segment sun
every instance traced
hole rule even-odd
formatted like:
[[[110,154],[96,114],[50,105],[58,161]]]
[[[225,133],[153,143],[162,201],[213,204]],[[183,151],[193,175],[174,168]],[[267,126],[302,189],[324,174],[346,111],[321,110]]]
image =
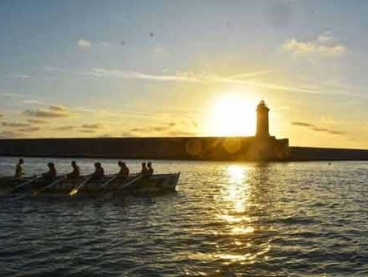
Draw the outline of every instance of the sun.
[[[209,120],[207,130],[211,135],[220,136],[253,136],[255,133],[255,127],[256,115],[254,103],[244,95],[239,93],[227,93],[215,101],[207,119]]]

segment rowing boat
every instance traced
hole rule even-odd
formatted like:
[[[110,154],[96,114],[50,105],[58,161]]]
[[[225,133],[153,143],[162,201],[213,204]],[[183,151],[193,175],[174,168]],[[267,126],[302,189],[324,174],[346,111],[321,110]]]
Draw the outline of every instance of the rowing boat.
[[[100,179],[91,179],[84,185],[80,192],[82,194],[100,194],[102,190],[105,192],[113,192],[119,194],[154,194],[159,193],[174,192],[180,176],[180,173],[172,173],[168,174],[155,174],[150,177],[137,178],[138,175],[131,175],[125,179],[121,179],[117,178],[106,186],[102,188],[102,184],[105,184],[113,176],[107,176]],[[20,193],[29,192],[33,194],[67,194],[81,183],[86,180],[87,177],[83,177],[70,179],[68,178],[64,179],[59,182],[54,182],[58,179],[53,180],[37,179],[27,186],[22,186],[20,185],[35,177],[20,178],[8,177],[4,177],[0,179],[0,190],[2,193],[7,192]],[[54,186],[46,187],[53,182],[57,183]],[[125,186],[125,184],[130,184],[129,186]]]

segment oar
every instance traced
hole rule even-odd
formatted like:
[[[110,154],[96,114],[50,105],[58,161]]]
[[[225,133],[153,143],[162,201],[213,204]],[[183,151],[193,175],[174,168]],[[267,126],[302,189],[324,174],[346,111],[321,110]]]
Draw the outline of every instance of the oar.
[[[61,177],[57,180],[46,186],[42,188],[37,192],[34,194],[38,194],[50,188],[64,180],[68,178],[68,177],[69,176],[65,175]]]
[[[124,182],[122,186],[116,186],[116,188],[120,190],[121,189],[123,189],[129,186],[141,178],[142,178],[142,175],[139,175],[137,176],[128,182]],[[110,199],[113,195],[113,191],[111,191],[107,193],[102,195],[101,198],[104,199]]]
[[[110,178],[104,183],[100,186],[100,190],[102,190],[108,185],[119,177],[119,176],[120,175],[116,174],[114,175]]]
[[[143,177],[143,175],[139,175],[137,176],[125,184],[121,185],[123,186],[119,186],[116,188],[120,190],[125,188],[129,186],[137,181]]]
[[[79,190],[94,176],[92,175],[91,175],[79,185],[71,191],[69,193],[70,196],[73,196],[78,193]]]
[[[32,179],[22,183],[13,189],[12,192],[14,192],[18,190],[20,188],[30,184],[35,181],[41,178],[44,175],[40,175],[36,176],[36,177]]]

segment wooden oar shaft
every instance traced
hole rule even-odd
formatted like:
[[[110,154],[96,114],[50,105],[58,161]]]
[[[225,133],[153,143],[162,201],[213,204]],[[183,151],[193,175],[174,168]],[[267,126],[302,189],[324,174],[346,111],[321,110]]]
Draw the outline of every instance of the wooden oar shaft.
[[[73,196],[78,193],[79,190],[94,176],[92,175],[91,175],[79,185],[71,191],[69,193],[70,196]]]
[[[38,176],[34,178],[32,178],[32,179],[22,183],[14,188],[13,191],[13,192],[18,190],[20,188],[30,184],[35,181],[41,178],[43,176],[41,175]]]
[[[119,189],[123,189],[129,186],[135,182],[143,177],[142,175],[139,175],[137,176],[128,182],[124,184],[122,186],[116,187]]]
[[[59,179],[44,187],[37,192],[40,193],[46,190],[47,189],[48,189],[64,180],[69,177],[66,175],[59,178]]]

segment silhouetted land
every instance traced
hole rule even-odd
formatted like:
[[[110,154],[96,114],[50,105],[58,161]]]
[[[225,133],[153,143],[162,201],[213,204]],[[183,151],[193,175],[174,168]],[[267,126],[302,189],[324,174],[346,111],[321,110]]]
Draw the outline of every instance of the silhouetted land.
[[[288,140],[277,140],[271,137],[265,141],[256,137],[187,137],[185,138],[87,138],[65,139],[4,139],[0,140],[0,156],[7,156],[62,157],[141,159],[188,160],[233,161],[301,161],[324,160],[368,160],[368,150],[301,147],[288,147]]]

